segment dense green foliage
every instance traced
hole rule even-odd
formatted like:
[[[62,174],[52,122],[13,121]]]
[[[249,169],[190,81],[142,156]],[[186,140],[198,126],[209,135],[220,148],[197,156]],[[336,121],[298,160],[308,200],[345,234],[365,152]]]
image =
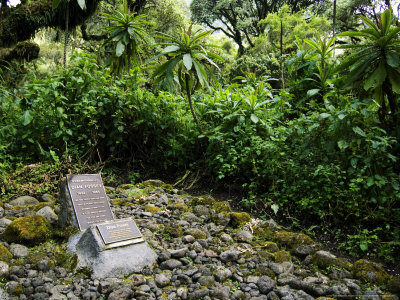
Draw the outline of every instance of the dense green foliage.
[[[224,46],[214,53],[208,50],[210,32],[190,29],[152,36],[156,45],[151,50],[143,41],[144,31],[160,25],[143,23],[143,18],[129,12],[108,14],[107,19],[111,21],[107,43],[97,43],[98,57],[86,51],[75,52],[67,68],[43,70],[35,65],[24,64],[17,83],[3,82],[0,86],[0,194],[6,198],[19,192],[11,174],[25,174],[21,166],[43,161],[52,166],[38,168],[52,174],[57,167],[65,174],[65,165],[76,167],[73,162],[102,165],[103,173],[111,174],[114,168],[123,166],[131,178],[166,175],[175,179],[188,171],[202,175],[204,182],[239,187],[244,196],[240,203],[264,216],[277,214],[291,220],[295,224],[336,234],[342,239],[341,246],[353,253],[363,253],[391,260],[400,250],[400,128],[397,121],[399,100],[398,79],[400,72],[398,50],[400,29],[389,10],[380,16],[381,23],[375,25],[370,19],[362,18],[366,25],[355,32],[346,32],[335,38],[318,34],[329,23],[326,17],[314,16],[306,17],[312,10],[291,13],[285,5],[281,11],[263,17],[259,34],[252,37],[253,47],[240,57],[232,57],[232,47],[223,40]],[[357,37],[342,56],[335,42],[351,43],[342,36]],[[138,61],[139,48],[143,48],[143,59],[151,59],[156,66],[148,69]],[[117,70],[102,62],[108,52],[118,63]],[[10,72],[16,72],[11,64],[1,69],[0,78],[10,78]],[[221,55],[227,59],[221,65],[222,75],[217,74],[215,62]],[[382,110],[388,106],[392,121],[382,118]],[[209,84],[209,77],[216,77],[212,88]],[[49,187],[45,184],[39,192],[47,191]],[[280,28],[295,28],[283,32]],[[206,73],[205,65],[212,66]],[[185,93],[191,105],[186,104]],[[279,36],[282,31],[282,44]]]

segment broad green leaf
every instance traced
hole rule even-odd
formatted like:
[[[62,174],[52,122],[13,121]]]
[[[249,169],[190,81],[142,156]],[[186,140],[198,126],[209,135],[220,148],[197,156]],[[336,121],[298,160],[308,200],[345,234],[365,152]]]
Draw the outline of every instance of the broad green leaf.
[[[191,55],[187,53],[183,55],[183,62],[187,70],[190,71],[193,65],[193,61]]]
[[[119,57],[122,55],[125,50],[125,46],[122,41],[120,41],[117,43],[116,50],[116,56]]]
[[[400,94],[400,74],[397,70],[391,69],[390,69],[388,73],[389,78],[392,85],[392,88],[395,93]]]
[[[307,91],[307,97],[311,97],[319,93],[320,89],[311,89]]]
[[[22,123],[25,127],[26,126],[31,123],[31,122],[33,119],[33,112],[30,110],[26,110],[23,115],[23,118]]]
[[[366,137],[366,135],[364,131],[360,128],[357,126],[352,128],[355,133],[361,136]]]
[[[345,118],[345,115],[343,114],[339,114],[338,117],[341,121],[342,120]]]
[[[181,48],[180,47],[176,45],[170,45],[168,46],[164,49],[163,53],[169,53],[177,50]]]
[[[386,61],[388,65],[394,68],[398,67],[399,65],[399,55],[393,52],[388,52],[390,51],[386,52]]]
[[[279,210],[279,205],[277,204],[272,204],[271,207],[272,211],[273,209],[274,214],[277,214]]]
[[[349,144],[345,141],[343,140],[341,140],[337,142],[339,149],[343,151],[344,150],[347,148],[348,148]]]
[[[77,0],[78,4],[82,10],[86,10],[86,1],[84,0]]]
[[[360,244],[360,248],[363,252],[364,251],[368,250],[368,244],[365,242],[361,242]]]
[[[386,71],[385,64],[382,62],[381,62],[378,67],[368,78],[365,82],[364,85],[364,89],[367,91],[372,88],[373,89],[378,88],[376,87],[381,86],[385,79],[387,74]]]
[[[61,1],[62,0],[53,0],[52,2],[52,6],[53,10],[57,8],[59,5]]]
[[[320,116],[321,118],[325,119],[330,117],[332,115],[328,113],[321,113]]]
[[[258,115],[257,117],[255,114],[251,114],[250,118],[253,123],[257,124],[259,121]]]

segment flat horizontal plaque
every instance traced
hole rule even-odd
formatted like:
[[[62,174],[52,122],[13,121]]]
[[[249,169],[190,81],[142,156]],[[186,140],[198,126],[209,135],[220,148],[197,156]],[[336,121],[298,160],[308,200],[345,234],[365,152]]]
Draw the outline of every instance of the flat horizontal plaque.
[[[69,192],[79,227],[80,230],[86,230],[90,225],[94,225],[109,220],[113,220],[113,215],[107,198],[102,180],[100,174],[81,174],[77,175],[67,175],[67,183]]]
[[[96,225],[105,245],[116,243],[129,240],[138,240],[135,242],[140,242],[144,241],[143,237],[135,223],[132,219],[128,218],[127,219],[123,219],[110,221],[99,224]]]

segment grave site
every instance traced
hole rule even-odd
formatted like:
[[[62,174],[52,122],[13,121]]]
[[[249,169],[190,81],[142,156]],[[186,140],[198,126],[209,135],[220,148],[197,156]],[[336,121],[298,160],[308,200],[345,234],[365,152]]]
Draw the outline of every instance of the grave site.
[[[44,194],[39,200],[29,196],[19,197],[5,204],[1,213],[0,276],[2,284],[0,288],[0,299],[209,299],[303,299],[307,300],[358,299],[399,299],[400,278],[390,274],[378,263],[364,259],[350,260],[335,255],[322,244],[315,241],[308,235],[289,231],[271,219],[263,220],[244,212],[232,211],[229,201],[220,201],[208,195],[193,196],[159,180],[149,180],[135,185],[126,184],[116,187],[104,186],[100,174],[69,175],[60,182],[58,195]]]

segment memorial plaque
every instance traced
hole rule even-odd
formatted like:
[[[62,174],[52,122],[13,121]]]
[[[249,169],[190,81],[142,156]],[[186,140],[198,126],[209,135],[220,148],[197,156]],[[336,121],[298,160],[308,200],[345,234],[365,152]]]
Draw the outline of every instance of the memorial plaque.
[[[89,226],[109,220],[113,220],[113,216],[105,191],[100,174],[82,174],[80,175],[67,175],[67,182],[69,194],[70,194],[74,210],[80,230],[86,230]]]
[[[130,240],[134,240],[135,243],[144,241],[142,236],[134,221],[128,218],[129,219],[123,219],[106,222],[101,224],[97,224],[97,228],[103,240],[105,245]]]

